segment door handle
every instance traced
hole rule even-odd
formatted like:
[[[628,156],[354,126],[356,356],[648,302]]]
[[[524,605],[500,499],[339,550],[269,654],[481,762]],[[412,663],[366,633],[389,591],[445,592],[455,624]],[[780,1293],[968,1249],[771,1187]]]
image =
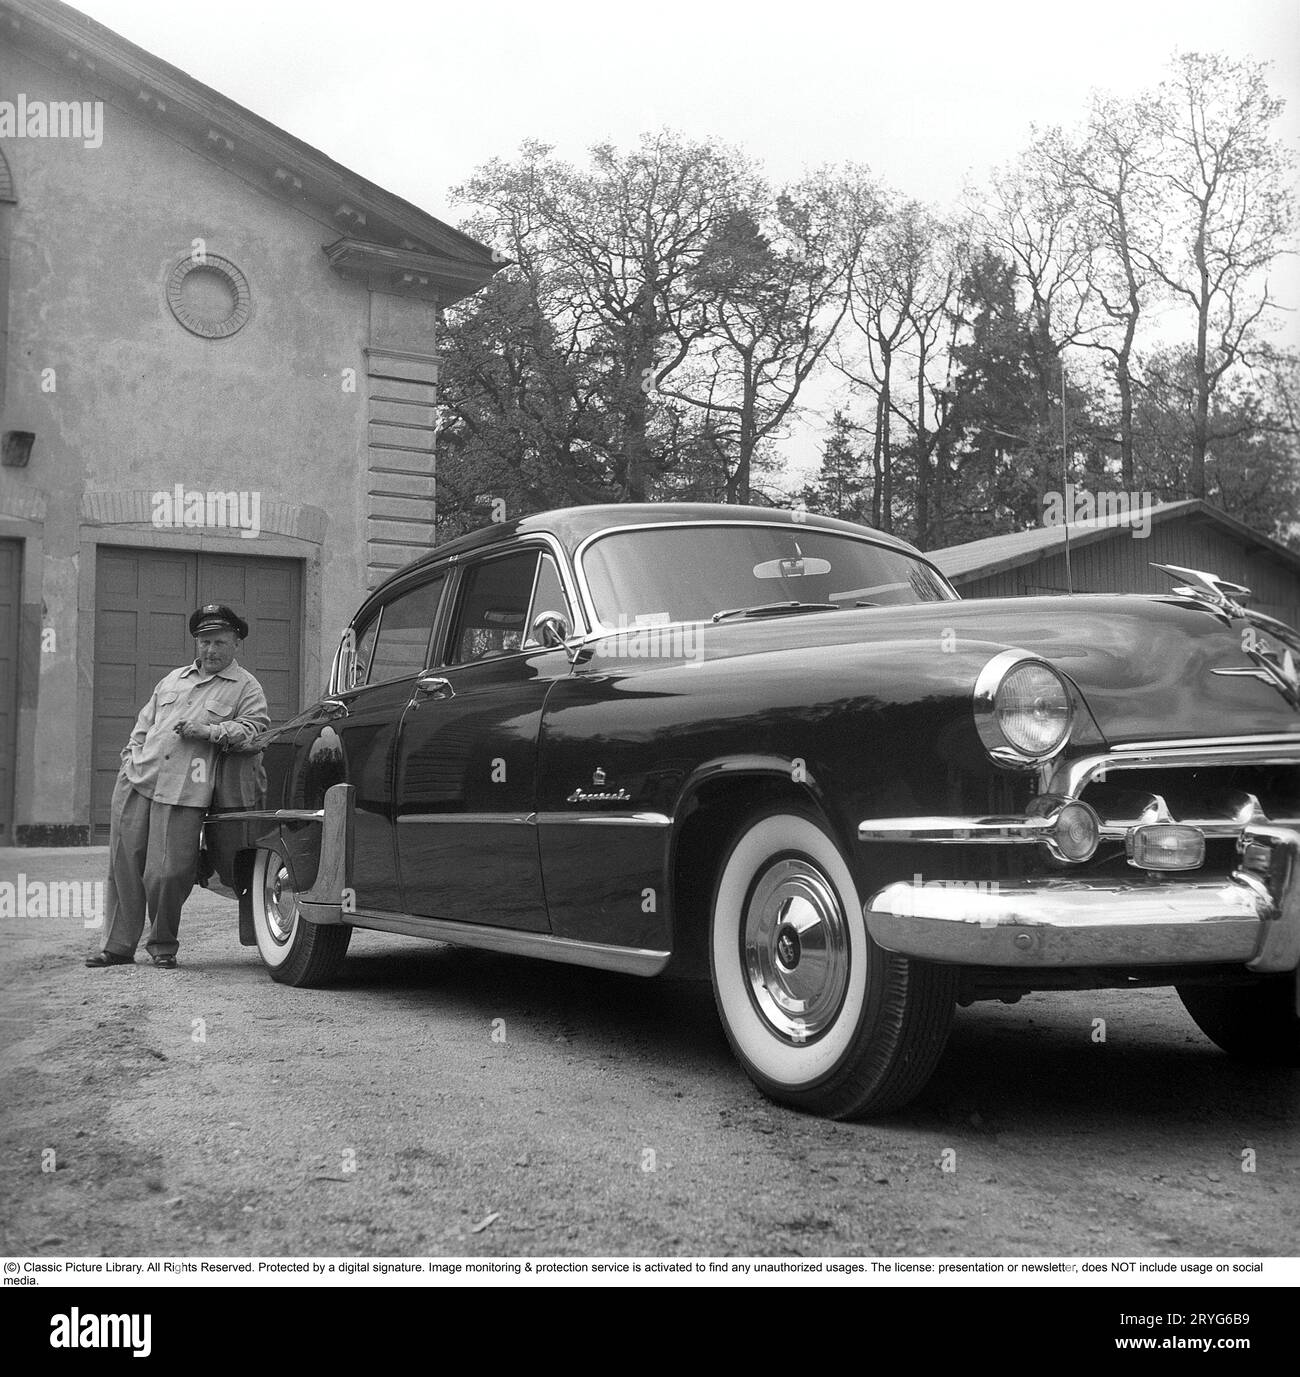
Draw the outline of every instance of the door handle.
[[[452,699],[455,695],[452,685],[446,678],[430,673],[423,673],[417,677],[415,699],[418,706],[419,699],[430,698],[443,700]]]
[[[343,700],[336,698],[325,698],[319,705],[319,709],[324,716],[330,719],[346,716],[348,712],[347,704]]]

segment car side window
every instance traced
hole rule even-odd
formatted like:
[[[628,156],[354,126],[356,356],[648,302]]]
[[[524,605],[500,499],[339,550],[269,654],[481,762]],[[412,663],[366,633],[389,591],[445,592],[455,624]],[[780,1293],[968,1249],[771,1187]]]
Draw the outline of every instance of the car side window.
[[[449,644],[447,663],[455,665],[509,654],[522,650],[527,630],[527,616],[534,585],[540,551],[533,549],[486,560],[466,570],[462,578],[459,604]]]
[[[446,578],[445,572],[384,604],[377,622],[369,623],[358,638],[356,684],[375,684],[416,675],[429,665],[431,638]]]
[[[559,573],[554,558],[549,554],[543,554],[539,565],[531,605],[526,616],[524,647],[531,648],[541,644],[532,631],[533,622],[539,614],[550,611],[562,613],[572,626],[573,616],[563,589]]]

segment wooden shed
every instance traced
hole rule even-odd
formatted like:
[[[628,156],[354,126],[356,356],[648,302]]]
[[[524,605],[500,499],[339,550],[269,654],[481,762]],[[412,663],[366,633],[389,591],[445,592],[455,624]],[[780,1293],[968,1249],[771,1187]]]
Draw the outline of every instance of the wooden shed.
[[[1163,593],[1173,585],[1169,576],[1152,565],[1169,564],[1210,572],[1252,589],[1249,606],[1294,626],[1300,626],[1300,554],[1204,502],[1194,499],[1153,505],[1142,512],[1140,523],[1127,513],[999,535],[930,552],[930,556],[966,598],[1081,592]]]

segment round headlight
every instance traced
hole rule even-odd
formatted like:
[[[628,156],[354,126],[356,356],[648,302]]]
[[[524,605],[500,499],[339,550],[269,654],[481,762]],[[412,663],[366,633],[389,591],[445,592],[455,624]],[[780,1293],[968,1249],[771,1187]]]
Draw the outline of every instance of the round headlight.
[[[1041,755],[1053,751],[1063,740],[1068,732],[1071,714],[1068,694],[1060,678],[1044,664],[1028,663],[1020,666],[1007,675],[996,693],[995,712],[1001,728],[1009,743],[1027,755]]]
[[[1055,670],[1041,662],[1027,659],[1019,652],[1005,652],[989,662],[980,675],[975,689],[975,714],[980,736],[991,755],[1002,763],[1031,765],[1053,754],[1067,740],[1073,721],[1073,705],[1065,682]]]

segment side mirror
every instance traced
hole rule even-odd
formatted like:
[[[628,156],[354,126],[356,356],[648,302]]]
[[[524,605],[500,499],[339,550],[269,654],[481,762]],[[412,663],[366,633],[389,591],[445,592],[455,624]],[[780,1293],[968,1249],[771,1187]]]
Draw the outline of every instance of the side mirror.
[[[572,628],[567,618],[561,613],[556,611],[543,611],[535,617],[530,628],[534,639],[547,648],[564,648],[572,633]]]

